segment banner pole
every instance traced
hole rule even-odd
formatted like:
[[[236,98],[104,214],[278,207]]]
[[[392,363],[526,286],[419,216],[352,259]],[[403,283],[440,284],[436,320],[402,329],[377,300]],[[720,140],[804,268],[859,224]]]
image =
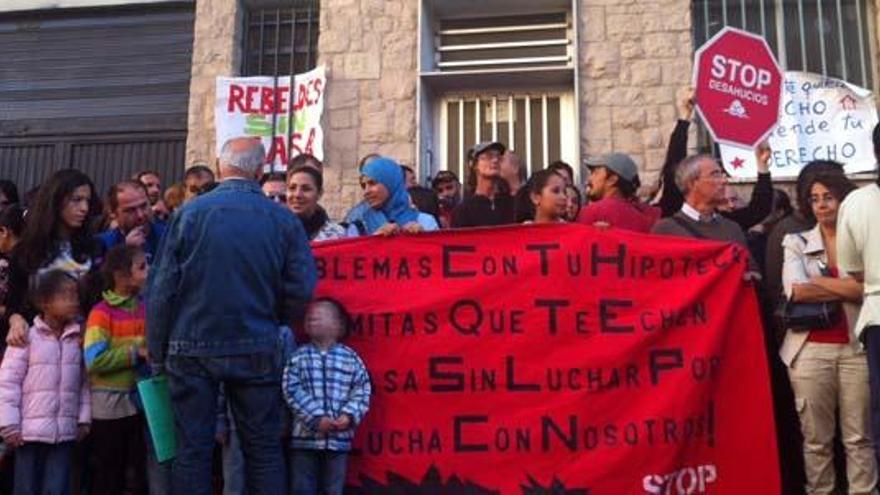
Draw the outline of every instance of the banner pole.
[[[273,73],[273,100],[277,98],[278,92],[278,82],[279,60],[280,51],[279,47],[281,24],[281,9],[277,8],[276,10],[274,68]],[[269,172],[274,171],[274,159],[277,147],[275,138],[277,130],[277,101],[273,101],[272,110],[272,128],[270,149],[269,156],[273,157],[273,161],[269,166]]]
[[[287,128],[286,132],[288,155],[288,162],[285,166],[286,170],[291,158],[292,148],[293,107],[296,95],[295,74],[295,62],[296,58],[295,53],[296,37],[296,21],[297,13],[295,3],[292,2],[291,13],[291,32],[290,45],[291,49],[289,69],[290,87],[290,99],[287,110]]]

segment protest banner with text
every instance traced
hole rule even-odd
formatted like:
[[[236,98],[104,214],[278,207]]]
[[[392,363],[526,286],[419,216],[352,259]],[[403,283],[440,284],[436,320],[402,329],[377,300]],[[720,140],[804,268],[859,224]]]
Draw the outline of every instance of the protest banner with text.
[[[872,172],[877,169],[873,147],[872,132],[878,121],[878,113],[872,92],[841,80],[810,73],[790,71],[785,73],[783,100],[780,110],[780,120],[768,139],[772,151],[770,165],[773,176],[777,178],[795,178],[806,163],[815,160],[831,160],[843,163],[846,173]],[[720,144],[722,163],[731,176],[737,178],[755,178],[757,171],[754,152],[750,149]]]
[[[730,494],[778,492],[779,475],[766,354],[754,288],[743,281],[748,252],[734,245],[593,229],[582,225],[533,225],[383,238],[369,237],[318,244],[314,249],[320,280],[317,294],[340,299],[354,315],[355,327],[348,342],[366,361],[374,385],[370,411],[358,430],[347,479],[354,493],[455,493]]]
[[[321,120],[324,104],[324,95],[327,81],[324,67],[319,67],[311,71],[294,76],[295,83],[291,89],[291,76],[267,77],[217,77],[216,82],[215,120],[217,155],[225,142],[232,137],[251,136],[261,139],[267,152],[266,163],[277,171],[284,171],[289,160],[302,153],[312,154],[323,161],[323,135]]]

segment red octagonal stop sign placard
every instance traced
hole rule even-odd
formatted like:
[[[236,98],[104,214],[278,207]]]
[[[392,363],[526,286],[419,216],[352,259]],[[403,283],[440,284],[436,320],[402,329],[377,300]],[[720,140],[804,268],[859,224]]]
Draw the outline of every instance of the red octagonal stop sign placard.
[[[727,26],[703,45],[696,53],[694,69],[694,84],[697,109],[716,141],[739,146],[755,147],[772,131],[779,117],[783,76],[774,56],[763,37]]]

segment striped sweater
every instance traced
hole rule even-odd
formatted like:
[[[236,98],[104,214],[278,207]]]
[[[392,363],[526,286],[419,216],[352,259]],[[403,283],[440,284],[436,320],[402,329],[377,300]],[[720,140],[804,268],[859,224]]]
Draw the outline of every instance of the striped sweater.
[[[138,358],[138,349],[145,346],[145,305],[139,297],[125,298],[111,291],[105,291],[102,301],[93,307],[87,321],[84,342],[84,358],[93,390],[125,392],[134,390],[136,386]]]

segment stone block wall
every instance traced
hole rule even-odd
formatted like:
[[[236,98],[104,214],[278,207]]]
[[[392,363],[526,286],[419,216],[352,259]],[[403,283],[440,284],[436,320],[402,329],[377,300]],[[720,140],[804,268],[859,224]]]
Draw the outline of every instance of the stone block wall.
[[[356,164],[361,156],[371,153],[379,153],[396,159],[405,164],[414,164],[416,153],[416,110],[418,15],[418,2],[414,0],[322,0],[321,8],[318,62],[329,68],[325,112],[325,190],[323,203],[332,218],[341,218],[361,197]]]
[[[215,131],[214,118],[215,84],[216,76],[229,76],[237,74],[241,65],[244,9],[237,0],[196,1],[196,18],[195,22],[188,116],[188,132],[186,152],[186,167],[202,162],[213,165],[215,159]]]
[[[579,70],[581,153],[585,157],[614,151],[630,154],[640,166],[643,184],[651,184],[656,181],[664,160],[667,142],[676,118],[675,101],[677,92],[691,81],[693,49],[691,35],[691,0],[579,0]]]
[[[369,153],[378,153],[392,157],[406,164],[414,164],[416,153],[417,11],[418,3],[414,0],[321,0],[318,63],[328,66],[328,84],[324,113],[325,192],[323,202],[332,218],[339,218],[361,198],[356,164],[359,158]],[[245,7],[237,0],[197,1],[193,63],[190,95],[186,165],[202,162],[213,164],[215,160],[214,95],[215,77],[239,74],[242,51],[242,22]]]
[[[407,164],[415,163],[416,151],[418,0],[321,0],[318,63],[329,67],[324,121],[326,170],[324,203],[332,217],[339,218],[361,197],[356,164],[360,157],[369,153],[385,154]],[[675,100],[677,91],[690,82],[692,53],[690,0],[577,0],[580,37],[578,51],[579,76],[581,156],[588,156],[614,151],[630,153],[642,169],[644,185],[655,182],[665,154],[667,140],[676,119]],[[214,77],[237,74],[240,66],[243,6],[239,0],[197,1],[186,163],[214,162]]]

